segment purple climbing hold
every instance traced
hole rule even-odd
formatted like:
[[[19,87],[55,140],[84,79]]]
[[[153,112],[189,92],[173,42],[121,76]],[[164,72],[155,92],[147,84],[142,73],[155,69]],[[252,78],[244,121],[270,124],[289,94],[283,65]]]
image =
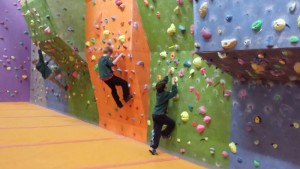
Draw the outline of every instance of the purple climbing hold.
[[[207,28],[203,27],[201,31],[202,37],[207,40],[209,40],[212,36],[211,32],[208,31]]]

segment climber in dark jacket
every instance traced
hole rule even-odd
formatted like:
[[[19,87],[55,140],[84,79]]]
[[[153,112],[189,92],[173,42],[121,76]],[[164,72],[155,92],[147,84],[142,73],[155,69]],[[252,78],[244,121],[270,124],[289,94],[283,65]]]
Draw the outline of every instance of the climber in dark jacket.
[[[175,126],[175,121],[166,115],[167,111],[168,103],[171,98],[175,97],[178,92],[175,78],[172,78],[172,88],[170,92],[165,90],[168,82],[168,77],[167,75],[164,79],[156,84],[156,101],[153,113],[152,112],[153,124],[152,137],[150,145],[150,150],[149,150],[152,155],[157,155],[156,149],[157,149],[159,145],[159,141],[161,136],[168,139],[171,137],[170,135],[173,130],[174,130]],[[162,131],[162,129],[163,125],[164,125],[168,126]],[[168,70],[168,75],[170,75],[172,70]]]
[[[60,70],[57,70],[53,72],[49,67],[48,65],[51,60],[50,60],[46,62],[44,60],[42,52],[40,49],[38,49],[39,59],[35,59],[31,62],[35,65],[36,65],[36,69],[40,72],[44,80],[49,80],[55,84],[61,89],[67,91],[69,87],[66,84],[65,86],[59,82],[56,78],[56,77],[60,72]]]

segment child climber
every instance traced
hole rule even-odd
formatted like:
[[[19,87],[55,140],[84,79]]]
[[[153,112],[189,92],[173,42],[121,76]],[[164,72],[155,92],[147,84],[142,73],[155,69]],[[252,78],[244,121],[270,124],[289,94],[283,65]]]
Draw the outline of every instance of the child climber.
[[[42,75],[43,79],[48,80],[49,80],[55,84],[62,90],[63,90],[67,91],[69,87],[66,84],[65,86],[60,83],[56,78],[56,77],[60,72],[61,71],[57,70],[53,72],[48,66],[50,60],[45,63],[42,52],[40,49],[38,49],[39,59],[35,59],[31,62],[36,66],[36,68]]]
[[[99,59],[98,63],[99,69],[100,79],[106,83],[110,88],[111,89],[111,93],[118,107],[122,109],[123,105],[119,98],[116,88],[116,86],[121,86],[122,88],[123,94],[123,98],[125,102],[127,102],[133,97],[129,92],[129,88],[128,83],[124,80],[114,75],[113,76],[113,72],[111,68],[113,66],[115,66],[119,59],[125,55],[122,53],[119,55],[113,60],[111,58],[112,52],[113,54],[113,49],[110,47],[105,47],[103,51],[103,56]]]
[[[149,152],[153,155],[158,155],[156,151],[159,145],[159,141],[161,136],[164,138],[170,138],[171,133],[175,127],[175,121],[167,116],[166,114],[169,100],[175,96],[176,96],[177,92],[178,92],[175,78],[172,78],[172,87],[171,92],[167,91],[165,91],[166,87],[166,85],[168,82],[168,77],[171,73],[171,70],[168,70],[168,75],[161,81],[156,84],[156,102],[153,113],[152,112],[153,124],[152,137],[150,145],[150,149]],[[162,131],[162,129],[163,125],[164,125],[168,126]]]

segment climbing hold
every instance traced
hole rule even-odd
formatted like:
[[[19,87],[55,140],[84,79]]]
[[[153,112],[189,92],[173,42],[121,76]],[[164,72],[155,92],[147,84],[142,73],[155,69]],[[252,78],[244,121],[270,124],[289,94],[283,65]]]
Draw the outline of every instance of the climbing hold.
[[[105,30],[104,29],[103,34],[105,37],[109,36],[110,32],[109,30]]]
[[[180,150],[181,155],[182,153],[183,155],[186,151],[186,149],[182,148]]]
[[[190,28],[190,32],[193,36],[194,34],[194,24],[191,24]],[[299,16],[299,18],[300,18],[300,17]],[[299,25],[299,27],[300,27],[300,26]]]
[[[229,145],[229,147],[232,153],[236,154],[237,152],[237,148],[235,143],[233,142],[232,141]]]
[[[198,109],[200,114],[205,115],[206,114],[206,110],[205,106],[200,106],[199,109]]]
[[[147,8],[149,5],[149,4],[148,0],[144,0],[144,4]]]
[[[188,140],[187,145],[191,145],[191,141],[189,141]]]
[[[254,143],[254,145],[258,146],[260,143],[260,141],[259,140],[255,140]]]
[[[269,48],[272,48],[274,45],[274,40],[273,36],[268,36],[266,40],[267,44],[268,49]]]
[[[178,29],[179,29],[182,34],[184,34],[186,31],[185,27],[183,26],[185,25],[179,25]]]
[[[300,15],[297,20],[297,23],[299,29],[300,27]]]
[[[160,53],[161,58],[164,59],[167,57],[167,53],[168,52],[164,51]]]
[[[256,168],[260,167],[260,163],[258,161],[254,160],[253,163]]]
[[[178,5],[177,7],[175,7],[173,11],[174,11],[174,13],[178,15],[180,13],[180,9]]]
[[[96,39],[94,38],[92,38],[91,41],[92,44],[95,44],[96,43]]]
[[[207,68],[203,67],[200,69],[200,73],[206,77],[206,69]]]
[[[296,10],[296,2],[292,2],[290,3],[288,9],[289,7],[289,12],[292,13],[294,13]]]
[[[194,46],[196,49],[200,49],[200,45],[196,42],[195,41]]]
[[[237,40],[235,39],[225,39],[227,40],[223,40],[222,39],[221,44],[224,49],[230,49],[236,46],[237,42]]]
[[[122,36],[119,36],[118,40],[120,41],[118,42],[124,43],[126,39],[125,35],[120,35]]]
[[[189,73],[190,74],[189,78],[190,78],[194,75],[195,71],[194,69],[191,69]]]
[[[259,31],[261,29],[262,25],[262,20],[258,20],[254,22],[251,27],[252,27],[252,30],[257,31]]]
[[[228,158],[229,157],[229,153],[227,151],[223,151],[222,154],[223,158]]]
[[[207,124],[209,124],[211,121],[211,117],[207,116],[205,116],[203,121]]]
[[[179,138],[177,138],[177,142],[180,143],[181,141],[181,139]]]
[[[191,67],[191,63],[190,60],[185,60],[184,65],[185,68],[190,68]]]
[[[194,89],[194,86],[190,86],[189,89],[190,92],[194,91],[195,87]]]
[[[148,120],[147,121],[148,126],[151,126],[151,122],[152,121]]]
[[[300,62],[296,62],[294,65],[294,67],[293,67],[295,72],[298,74],[300,74]]]
[[[247,47],[249,47],[251,43],[251,40],[250,39],[246,39],[244,42],[244,46]]]
[[[280,99],[282,99],[280,95],[276,94],[273,99],[273,100],[277,102],[280,101],[282,100]]]
[[[273,24],[274,29],[278,31],[282,31],[285,27],[287,25],[285,21],[285,20],[280,18],[280,19],[275,20]]]
[[[299,129],[299,123],[295,122],[291,125],[291,126],[295,128],[295,129]]]
[[[51,30],[50,27],[47,27],[44,31],[45,34],[51,34]]]
[[[291,36],[290,38],[290,42],[293,43],[298,43],[299,42],[299,38],[296,36]]]
[[[86,47],[90,47],[90,42],[88,40],[85,44]]]
[[[262,121],[261,117],[260,116],[256,116],[254,120],[256,124],[260,124]]]
[[[191,113],[193,110],[193,105],[189,104],[191,105],[188,105],[188,108]]]
[[[193,121],[192,124],[193,127],[196,127],[197,126],[197,122],[195,121]]]
[[[209,40],[212,36],[211,31],[210,33],[206,27],[203,27],[201,31],[202,37],[207,40]]]
[[[197,132],[199,133],[203,133],[205,129],[205,126],[200,124],[197,126]]]
[[[224,19],[228,22],[231,22],[233,17],[232,15],[230,15],[226,16],[226,19]]]
[[[205,2],[200,6],[199,11],[200,15],[203,19],[207,14],[208,8],[208,4],[209,3]]]
[[[277,149],[278,148],[278,144],[274,143],[271,144],[274,149]]]
[[[138,61],[137,64],[139,66],[144,66],[144,62],[142,61]]]
[[[185,76],[184,75],[184,70],[182,69],[181,68],[178,72],[178,76],[181,77]]]
[[[265,67],[263,65],[255,64],[257,63],[252,63],[251,65],[252,69],[256,72],[254,73],[261,74],[265,71]]]
[[[238,163],[242,163],[243,162],[241,158],[237,158],[237,161]]]
[[[198,69],[200,69],[202,65],[202,58],[200,57],[196,57],[193,61],[193,65]]]
[[[160,18],[160,12],[156,12],[157,19],[158,18]]]
[[[24,80],[28,78],[28,76],[26,75],[22,75],[22,79],[24,79]]]
[[[189,115],[187,111],[183,111],[181,114],[181,119],[183,122],[187,122],[189,119]]]
[[[94,70],[97,72],[99,72],[99,69],[98,64],[95,64],[94,66]]]
[[[168,35],[171,36],[175,35],[176,31],[176,28],[174,24],[172,23],[171,25],[167,30]]]
[[[212,80],[210,78],[206,78],[206,82],[207,84],[206,88],[207,88],[212,85]]]
[[[179,5],[183,5],[183,0],[176,0],[177,4]]]

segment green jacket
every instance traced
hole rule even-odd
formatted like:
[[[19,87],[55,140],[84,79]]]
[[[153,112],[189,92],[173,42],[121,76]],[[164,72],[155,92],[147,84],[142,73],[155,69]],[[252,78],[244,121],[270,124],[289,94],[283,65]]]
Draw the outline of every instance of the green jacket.
[[[39,58],[39,60],[36,66],[36,69],[41,73],[43,78],[46,79],[51,75],[52,71],[48,66],[49,61],[45,63],[42,52],[41,50],[38,50]]]
[[[156,92],[156,103],[154,108],[153,115],[161,115],[165,114],[167,110],[169,98],[170,99],[174,97],[175,97],[178,92],[177,87],[177,85],[172,85],[172,87],[171,92],[167,91],[164,91],[160,93],[158,92]],[[167,76],[162,80],[167,84],[168,82],[168,76]]]
[[[113,76],[113,72],[111,68],[113,66],[114,66],[113,62],[110,58],[109,56],[103,56],[99,59],[98,63],[99,71],[100,79],[105,79],[110,77]]]

